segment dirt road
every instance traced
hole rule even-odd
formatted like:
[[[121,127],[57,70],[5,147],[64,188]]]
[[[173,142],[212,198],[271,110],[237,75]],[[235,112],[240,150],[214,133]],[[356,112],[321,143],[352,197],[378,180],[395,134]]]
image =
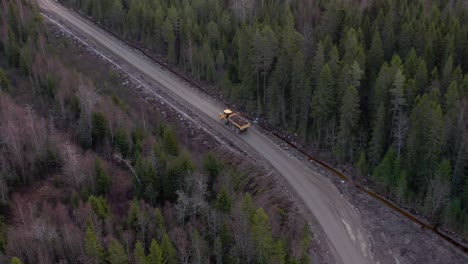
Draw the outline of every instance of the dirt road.
[[[184,105],[208,125],[220,135],[232,141],[242,149],[275,169],[282,175],[292,191],[303,201],[304,205],[313,215],[322,228],[330,248],[338,263],[353,263],[360,264],[373,262],[369,245],[363,230],[359,215],[356,211],[342,196],[336,187],[326,178],[311,169],[305,164],[290,155],[272,141],[264,133],[257,128],[253,127],[245,134],[237,135],[218,120],[218,113],[224,108],[223,104],[192,88],[189,84],[165,70],[141,54],[110,35],[93,24],[51,0],[38,0],[40,7],[48,13],[56,17],[67,27],[90,40],[112,54],[126,65],[118,65],[130,71],[141,73],[144,79],[155,85],[176,100]]]

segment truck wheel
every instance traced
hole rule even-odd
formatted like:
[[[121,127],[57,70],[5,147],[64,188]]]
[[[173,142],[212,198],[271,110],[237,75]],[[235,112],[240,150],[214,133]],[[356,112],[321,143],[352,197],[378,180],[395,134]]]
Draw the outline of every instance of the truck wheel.
[[[228,125],[229,123],[228,119],[227,121],[226,119],[224,122],[225,125]]]
[[[242,132],[238,127],[236,130],[237,134],[240,134]]]

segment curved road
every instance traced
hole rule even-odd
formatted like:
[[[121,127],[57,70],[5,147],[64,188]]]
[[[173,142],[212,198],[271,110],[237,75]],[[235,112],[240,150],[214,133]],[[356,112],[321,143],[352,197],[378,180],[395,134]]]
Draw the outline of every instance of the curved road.
[[[325,177],[312,170],[305,164],[290,155],[282,149],[255,127],[250,128],[248,133],[237,135],[220,123],[217,114],[224,108],[223,104],[203,94],[192,88],[184,81],[165,70],[143,56],[140,52],[136,51],[87,20],[51,0],[37,0],[42,10],[59,18],[61,23],[75,32],[91,40],[100,47],[111,53],[133,70],[139,72],[165,92],[171,97],[194,111],[198,118],[207,123],[220,134],[231,140],[253,155],[261,157],[284,177],[290,188],[303,202],[306,208],[308,208],[322,228],[328,243],[337,262],[361,264],[372,262],[369,248],[360,223],[360,217],[354,209],[342,196],[336,187]]]

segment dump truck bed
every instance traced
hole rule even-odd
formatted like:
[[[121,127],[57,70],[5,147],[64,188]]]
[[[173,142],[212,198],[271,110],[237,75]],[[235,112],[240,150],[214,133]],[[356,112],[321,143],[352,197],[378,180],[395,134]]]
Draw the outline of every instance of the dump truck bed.
[[[229,120],[240,129],[243,130],[249,127],[250,125],[250,123],[243,118],[237,114],[233,114],[229,116]]]

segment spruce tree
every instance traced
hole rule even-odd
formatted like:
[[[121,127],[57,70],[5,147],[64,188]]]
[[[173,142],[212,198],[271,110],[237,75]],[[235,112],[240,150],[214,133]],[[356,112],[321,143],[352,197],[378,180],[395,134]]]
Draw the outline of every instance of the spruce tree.
[[[135,247],[133,253],[134,259],[136,264],[149,264],[147,258],[145,254],[145,251],[141,242],[142,241],[137,241],[137,244],[136,242]]]
[[[88,222],[86,231],[85,240],[85,253],[88,258],[89,262],[87,263],[97,264],[101,264],[104,260],[104,250],[97,237],[91,223]]]
[[[350,159],[352,162],[354,158],[355,138],[358,126],[359,116],[360,116],[359,95],[357,89],[353,86],[348,86],[343,96],[341,105],[339,135],[338,133],[339,142],[338,146],[341,150],[338,155],[345,159]]]
[[[11,264],[23,264],[23,262],[17,257],[13,257],[11,260]]]
[[[122,245],[118,241],[114,239],[110,243],[108,247],[108,258],[109,264],[127,264],[129,263],[127,254],[126,253]]]
[[[251,223],[252,235],[256,245],[256,249],[258,258],[258,263],[268,263],[274,251],[275,246],[271,232],[271,227],[268,221],[268,217],[262,208],[258,208],[252,217]]]
[[[163,263],[168,264],[176,264],[177,262],[176,250],[174,247],[167,234],[164,234],[162,240],[161,244],[161,248],[163,255]]]
[[[95,167],[94,176],[96,183],[96,193],[99,195],[104,195],[108,193],[110,189],[112,182],[111,178],[106,171],[101,160],[98,157],[95,162]]]
[[[154,239],[151,241],[150,252],[148,256],[148,260],[147,264],[163,264],[163,252],[161,248],[155,240]]]
[[[320,141],[320,132],[332,122],[332,119],[335,112],[336,103],[336,99],[334,83],[333,77],[329,66],[326,63],[320,74],[317,86],[313,94],[312,99],[312,115],[314,122],[314,126],[316,134]]]
[[[372,126],[372,131],[370,145],[369,154],[371,165],[375,166],[381,159],[386,147],[386,113],[385,108],[382,103],[379,108],[374,122]]]

